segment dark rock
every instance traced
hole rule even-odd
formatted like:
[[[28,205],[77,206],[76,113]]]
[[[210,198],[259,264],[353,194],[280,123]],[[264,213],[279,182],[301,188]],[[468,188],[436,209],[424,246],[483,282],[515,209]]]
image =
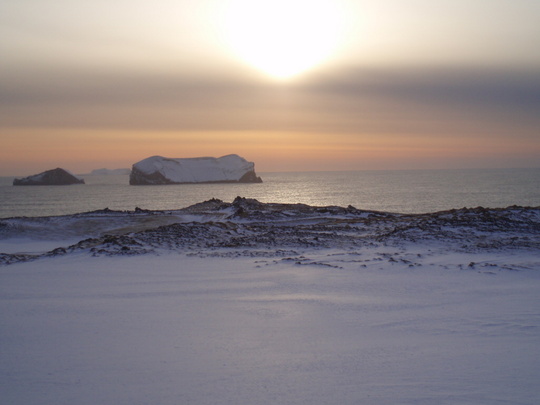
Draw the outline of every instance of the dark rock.
[[[262,183],[262,181],[261,177],[257,176],[255,172],[254,171],[250,171],[246,173],[237,181],[240,183]]]
[[[60,168],[49,170],[35,175],[29,176],[25,178],[13,180],[13,185],[19,186],[22,185],[61,185],[84,184],[84,180],[76,177],[65,170]]]
[[[131,171],[129,183],[131,185],[158,185],[175,184],[174,182],[165,177],[162,173],[157,171],[149,174],[145,173],[137,168],[134,165]]]

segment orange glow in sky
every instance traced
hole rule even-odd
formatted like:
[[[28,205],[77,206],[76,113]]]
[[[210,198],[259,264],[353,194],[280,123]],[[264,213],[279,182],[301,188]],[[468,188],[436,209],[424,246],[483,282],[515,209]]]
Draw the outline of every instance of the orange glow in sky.
[[[293,0],[223,0],[91,1],[35,0],[28,2],[5,0],[0,5],[0,89],[0,175],[28,175],[59,166],[80,174],[98,168],[129,167],[137,161],[156,154],[169,157],[218,156],[235,153],[255,162],[258,171],[287,171],[493,167],[538,167],[540,163],[540,24],[540,2],[527,0],[482,2],[422,0],[413,1]],[[490,15],[484,19],[472,18],[479,15]]]

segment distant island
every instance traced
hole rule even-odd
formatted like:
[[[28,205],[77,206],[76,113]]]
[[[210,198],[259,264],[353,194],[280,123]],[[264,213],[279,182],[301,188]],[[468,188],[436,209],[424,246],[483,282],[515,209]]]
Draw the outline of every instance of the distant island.
[[[256,175],[253,162],[249,162],[245,159],[235,154],[231,154],[219,158],[209,157],[183,158],[168,158],[160,156],[153,156],[140,161],[133,165],[130,176],[130,185],[136,185],[188,184],[191,183],[261,183],[262,179]]]
[[[13,179],[13,185],[16,186],[48,185],[64,185],[81,184],[85,184],[84,180],[72,174],[64,169],[60,168],[55,168],[57,169],[48,170],[44,172],[34,175],[19,179]]]
[[[101,169],[96,169],[91,171],[88,175],[129,175],[131,171],[131,169],[127,168],[109,169],[105,168],[99,168]]]

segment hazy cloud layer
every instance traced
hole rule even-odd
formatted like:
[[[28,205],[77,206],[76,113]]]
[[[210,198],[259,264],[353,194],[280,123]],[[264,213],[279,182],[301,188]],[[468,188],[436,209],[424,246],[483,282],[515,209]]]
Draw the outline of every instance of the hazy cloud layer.
[[[42,160],[56,165],[68,158],[77,163],[86,158],[88,166],[99,159],[116,162],[123,154],[125,163],[149,153],[205,154],[244,153],[259,161],[268,159],[267,170],[287,166],[295,170],[319,170],[324,159],[328,169],[407,167],[441,167],[481,166],[488,167],[537,165],[540,157],[540,26],[538,22],[539,0],[460,0],[448,1],[426,0],[327,0],[342,11],[338,27],[343,30],[334,53],[288,81],[280,81],[259,66],[250,64],[252,55],[240,53],[228,30],[247,20],[257,24],[256,13],[230,15],[232,0],[87,1],[83,0],[6,0],[0,3],[0,163],[7,173]],[[248,38],[253,31],[251,24],[239,37]],[[271,2],[282,6],[282,15],[288,8],[287,2]],[[261,49],[260,36],[250,49]],[[316,24],[329,24],[322,15]],[[297,47],[314,43],[303,39]],[[289,60],[278,56],[267,61]],[[292,39],[297,29],[286,34]]]
[[[412,120],[423,126],[433,116],[453,120],[456,114],[465,120],[496,122],[510,118],[526,133],[533,132],[539,123],[540,99],[540,73],[532,71],[486,71],[478,69],[380,70],[351,69],[312,77],[301,82],[277,85],[234,77],[217,79],[191,78],[157,75],[134,75],[49,72],[35,78],[26,76],[2,78],[0,100],[4,114],[2,122],[3,127],[40,126],[110,127],[130,129],[152,128],[157,129],[238,130],[313,130],[353,132],[371,130],[397,130],[401,124],[405,130]]]

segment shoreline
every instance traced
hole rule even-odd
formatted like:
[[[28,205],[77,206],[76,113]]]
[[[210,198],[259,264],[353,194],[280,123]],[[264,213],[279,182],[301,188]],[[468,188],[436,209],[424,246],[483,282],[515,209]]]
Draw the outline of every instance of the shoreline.
[[[351,206],[345,207],[330,206],[322,207],[299,204],[262,203],[254,199],[238,197],[231,203],[213,199],[175,211],[154,211],[138,209],[134,211],[114,211],[108,209],[66,216],[29,218],[23,217],[0,220],[0,264],[9,264],[63,255],[84,253],[90,256],[126,256],[152,254],[169,251],[184,253],[238,251],[245,255],[258,255],[257,251],[337,249],[352,251],[375,245],[392,246],[406,250],[411,246],[420,245],[456,252],[481,252],[515,250],[533,251],[540,250],[540,207],[466,208],[423,214],[402,214],[374,211],[359,210]],[[44,247],[46,242],[55,248],[39,252],[35,251],[38,242]]]

